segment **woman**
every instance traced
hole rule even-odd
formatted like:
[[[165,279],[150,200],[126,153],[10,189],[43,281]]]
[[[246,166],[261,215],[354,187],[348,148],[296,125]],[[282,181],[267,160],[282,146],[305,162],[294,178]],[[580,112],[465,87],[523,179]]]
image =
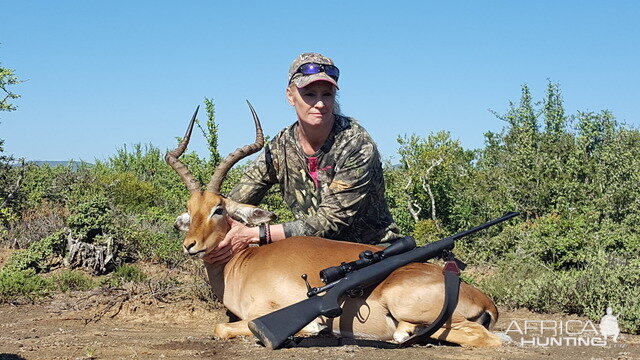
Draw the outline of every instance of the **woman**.
[[[332,60],[318,53],[304,53],[297,57],[290,66],[286,94],[288,102],[296,109],[297,121],[280,132],[261,153],[231,192],[229,198],[242,203],[257,205],[272,185],[279,184],[285,201],[296,218],[295,222],[249,227],[230,219],[231,229],[225,238],[214,250],[203,257],[206,262],[226,262],[234,254],[252,244],[263,245],[293,236],[317,236],[331,239],[375,244],[392,242],[401,236],[390,214],[384,195],[384,181],[382,167],[377,147],[366,131],[353,119],[340,115],[336,99],[339,71]]]

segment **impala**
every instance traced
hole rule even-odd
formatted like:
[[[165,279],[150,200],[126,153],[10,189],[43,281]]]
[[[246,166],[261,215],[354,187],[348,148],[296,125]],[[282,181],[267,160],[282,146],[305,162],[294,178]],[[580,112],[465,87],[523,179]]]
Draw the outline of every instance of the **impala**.
[[[215,294],[240,321],[215,325],[214,335],[219,338],[230,338],[241,335],[251,336],[248,321],[305,299],[307,290],[300,274],[307,274],[311,286],[323,286],[318,274],[322,269],[357,259],[363,250],[379,251],[379,246],[337,241],[314,237],[292,237],[264,246],[247,248],[236,253],[227,263],[205,264],[209,280]],[[343,314],[337,318],[319,317],[304,329],[303,333],[312,334],[325,327],[338,336],[365,339],[402,342],[419,328],[432,323],[440,313],[444,299],[444,279],[441,267],[430,263],[412,263],[396,270],[377,286],[365,290],[363,296],[356,298],[345,297],[343,301]],[[189,142],[196,115],[192,117],[184,137],[176,149],[166,154],[165,160],[180,176],[191,194],[187,204],[187,212],[177,217],[175,227],[186,232],[183,244],[184,251],[193,257],[201,257],[216,247],[230,229],[227,217],[249,224],[255,225],[273,220],[275,214],[254,206],[238,203],[220,194],[221,184],[230,168],[241,159],[260,150],[265,143],[258,116],[249,103],[255,124],[256,138],[254,143],[235,150],[219,164],[205,190],[179,159]],[[457,307],[450,320],[430,337],[466,346],[500,346],[501,340],[488,330],[498,318],[497,308],[487,296],[472,286],[462,282]]]

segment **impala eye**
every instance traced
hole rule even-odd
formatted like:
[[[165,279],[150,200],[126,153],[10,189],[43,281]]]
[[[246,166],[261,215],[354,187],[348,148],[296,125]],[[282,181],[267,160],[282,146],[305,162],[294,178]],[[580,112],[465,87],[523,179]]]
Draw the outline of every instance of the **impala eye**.
[[[220,207],[218,207],[213,211],[212,215],[222,215],[224,211],[224,208]]]

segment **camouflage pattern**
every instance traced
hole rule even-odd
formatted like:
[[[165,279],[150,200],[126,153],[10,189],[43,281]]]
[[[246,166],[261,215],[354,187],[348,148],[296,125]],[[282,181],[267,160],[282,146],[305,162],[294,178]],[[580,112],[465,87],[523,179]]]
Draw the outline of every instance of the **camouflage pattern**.
[[[321,80],[328,81],[338,88],[339,88],[337,82],[332,78],[323,72],[311,75],[304,75],[301,73],[295,73],[301,65],[308,63],[314,63],[326,65],[334,65],[333,61],[329,58],[318,53],[303,53],[294,60],[289,68],[288,79],[290,79],[290,83],[294,83],[298,88],[302,88],[315,81]]]
[[[390,242],[402,236],[392,218],[384,194],[384,178],[379,154],[376,146],[366,131],[353,119],[337,115],[333,128],[326,142],[318,152],[311,156],[305,155],[297,141],[296,133],[297,123],[285,128],[261,152],[229,195],[231,199],[243,203],[257,205],[272,185],[279,183],[285,201],[297,220],[283,224],[286,237],[304,235],[364,243]],[[311,174],[310,168],[317,169],[316,182]]]

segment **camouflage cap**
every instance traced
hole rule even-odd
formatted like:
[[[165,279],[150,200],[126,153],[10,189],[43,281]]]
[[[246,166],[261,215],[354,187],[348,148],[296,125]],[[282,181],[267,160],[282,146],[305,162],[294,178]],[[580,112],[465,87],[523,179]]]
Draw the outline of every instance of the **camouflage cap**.
[[[329,76],[325,72],[309,75],[305,75],[301,73],[296,73],[300,66],[307,63],[314,63],[326,65],[335,65],[331,59],[318,53],[304,53],[296,57],[289,69],[288,79],[291,79],[289,84],[294,83],[299,89],[306,86],[313,82],[321,80],[327,81],[339,88],[336,80]]]

